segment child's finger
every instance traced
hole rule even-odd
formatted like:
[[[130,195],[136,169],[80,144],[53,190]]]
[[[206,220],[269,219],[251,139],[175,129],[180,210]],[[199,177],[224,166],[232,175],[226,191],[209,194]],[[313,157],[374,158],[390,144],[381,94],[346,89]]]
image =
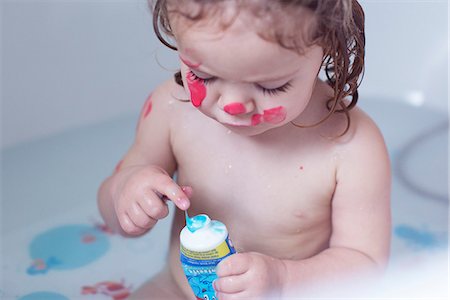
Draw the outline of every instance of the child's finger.
[[[237,253],[230,256],[225,259],[218,264],[216,271],[218,277],[224,277],[243,274],[247,272],[249,268],[250,262],[250,257],[244,253]]]
[[[182,189],[185,193],[188,198],[191,198],[193,193],[193,190],[191,186],[183,186],[181,187]]]
[[[138,202],[143,211],[150,217],[156,220],[159,220],[164,218],[168,215],[169,211],[166,203],[160,199],[157,195],[152,192],[151,194],[141,198]]]
[[[134,202],[131,206],[128,212],[128,215],[133,223],[138,227],[145,230],[152,228],[157,222],[157,220],[151,216],[148,215],[144,210],[139,203],[140,202]]]
[[[120,215],[118,219],[121,227],[124,232],[131,235],[137,235],[141,233],[142,231],[142,229],[135,225],[127,213],[124,213]]]
[[[216,295],[218,300],[232,300],[251,299],[260,299],[262,298],[250,297],[245,292],[235,293],[229,293],[217,292]]]
[[[216,291],[220,293],[232,294],[239,293],[245,290],[244,280],[243,282],[242,277],[243,276],[236,275],[238,276],[230,276],[219,278],[215,280],[213,286]]]
[[[170,180],[164,180],[164,181],[163,185],[162,183],[159,188],[157,187],[158,192],[165,196],[170,200],[179,208],[182,210],[185,210],[189,208],[190,204],[190,202],[186,194],[179,185],[175,182],[169,177]]]

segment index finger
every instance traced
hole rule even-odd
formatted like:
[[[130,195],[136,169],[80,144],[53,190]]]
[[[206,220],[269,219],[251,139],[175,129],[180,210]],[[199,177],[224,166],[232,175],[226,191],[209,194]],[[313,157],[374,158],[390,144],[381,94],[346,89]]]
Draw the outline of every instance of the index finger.
[[[175,182],[171,179],[170,178],[171,181],[166,184],[159,190],[158,190],[163,196],[167,197],[167,199],[171,200],[179,209],[183,210],[187,210],[190,206],[190,202],[186,194],[180,186]]]

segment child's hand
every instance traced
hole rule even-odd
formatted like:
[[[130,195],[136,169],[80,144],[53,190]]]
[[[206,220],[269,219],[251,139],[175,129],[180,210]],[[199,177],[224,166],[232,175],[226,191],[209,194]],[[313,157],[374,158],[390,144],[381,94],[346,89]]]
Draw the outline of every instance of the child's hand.
[[[282,286],[282,280],[284,273],[284,264],[281,260],[255,252],[239,253],[230,256],[225,259],[218,265],[217,270],[218,279],[214,283],[214,287],[219,300],[253,298],[257,299],[266,296],[275,296],[280,293]]]
[[[180,187],[163,169],[153,166],[135,166],[122,169],[117,173],[116,186],[113,190],[112,195],[116,214],[121,227],[125,233],[132,235],[141,235],[150,229],[161,219],[165,218],[169,212],[166,200],[171,200],[179,209],[186,210],[190,204],[188,198],[192,192],[192,188],[188,187]]]

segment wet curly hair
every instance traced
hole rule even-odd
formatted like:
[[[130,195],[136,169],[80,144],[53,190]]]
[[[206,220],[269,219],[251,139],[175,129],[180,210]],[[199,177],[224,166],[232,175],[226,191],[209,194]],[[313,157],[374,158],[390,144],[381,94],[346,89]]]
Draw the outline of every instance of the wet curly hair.
[[[328,114],[316,123],[307,125],[293,124],[303,128],[316,126],[324,122],[334,113],[344,113],[347,118],[347,126],[342,135],[346,133],[350,126],[349,112],[356,104],[358,100],[358,89],[364,74],[365,40],[364,22],[365,18],[363,9],[357,0],[148,0],[150,8],[153,14],[153,27],[157,37],[165,45],[173,50],[177,50],[176,46],[170,43],[168,39],[175,39],[169,17],[179,16],[183,17],[192,24],[201,20],[216,14],[220,15],[222,5],[232,2],[240,9],[245,9],[260,20],[266,30],[258,30],[258,34],[264,39],[278,43],[283,47],[301,53],[305,47],[316,44],[321,46],[324,50],[322,64],[327,80],[327,84],[334,90],[334,96],[327,101]],[[306,11],[313,14],[313,26],[303,26],[306,18],[302,15]],[[174,76],[174,81],[183,86],[180,70]],[[226,22],[220,22],[223,27],[230,25],[233,20]],[[308,9],[298,9],[299,7]]]

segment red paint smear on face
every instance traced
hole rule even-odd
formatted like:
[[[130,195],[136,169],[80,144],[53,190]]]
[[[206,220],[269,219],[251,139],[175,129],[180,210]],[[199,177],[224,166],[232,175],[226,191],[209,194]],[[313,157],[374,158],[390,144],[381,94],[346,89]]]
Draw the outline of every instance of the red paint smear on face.
[[[202,80],[196,79],[189,71],[186,76],[189,92],[190,90],[192,104],[196,107],[199,107],[206,96],[206,88]]]
[[[235,115],[245,113],[246,109],[245,106],[241,103],[231,103],[224,106],[224,111],[231,115]]]
[[[286,111],[284,107],[282,106],[278,106],[280,107],[271,108],[273,109],[264,110],[262,115],[260,114],[253,114],[251,122],[252,126],[254,126],[258,125],[263,121],[267,123],[273,124],[277,124],[280,123],[286,119]]]
[[[181,61],[190,68],[197,68],[202,64],[198,63],[196,64],[191,62],[188,60],[180,56]]]
[[[251,119],[251,124],[252,126],[256,126],[260,124],[261,123],[262,115],[260,114],[254,114]]]
[[[263,116],[264,122],[272,124],[276,124],[280,123],[286,119],[286,112],[284,107],[282,106],[278,106],[280,107],[271,108],[273,109],[264,110],[264,114]]]

